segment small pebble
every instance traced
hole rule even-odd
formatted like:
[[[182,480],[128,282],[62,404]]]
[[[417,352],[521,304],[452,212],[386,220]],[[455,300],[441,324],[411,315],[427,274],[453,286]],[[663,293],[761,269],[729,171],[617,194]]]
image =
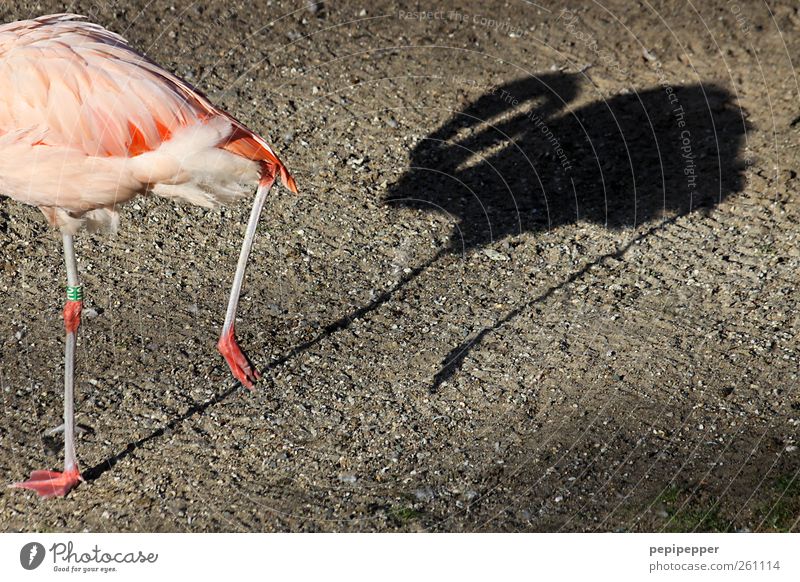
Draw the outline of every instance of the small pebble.
[[[435,496],[433,490],[429,487],[422,487],[424,488],[419,488],[414,491],[414,495],[417,500],[424,502],[428,502],[433,500]]]
[[[506,261],[510,260],[508,256],[492,249],[486,249],[482,252],[491,260],[496,261]]]
[[[87,318],[88,319],[92,319],[96,318],[99,314],[99,313],[96,309],[89,307],[88,308],[84,308],[81,313],[83,317]]]
[[[346,483],[355,483],[357,480],[357,476],[351,473],[342,473],[338,475],[339,482],[340,481]]]

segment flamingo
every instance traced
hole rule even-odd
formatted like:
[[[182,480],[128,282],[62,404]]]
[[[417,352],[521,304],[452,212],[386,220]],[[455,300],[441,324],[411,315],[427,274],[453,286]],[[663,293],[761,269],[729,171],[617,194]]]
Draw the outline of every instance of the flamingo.
[[[218,348],[236,378],[251,391],[260,375],[236,342],[234,324],[239,296],[259,217],[269,191],[278,177],[287,189],[297,193],[296,182],[265,140],[227,113],[213,105],[201,92],[132,49],[122,37],[75,14],[63,13],[0,25],[0,194],[39,208],[50,224],[61,229],[67,277],[67,298],[63,313],[66,332],[64,385],[64,424],[57,429],[64,432],[64,471],[34,471],[29,479],[9,486],[32,490],[44,497],[64,496],[81,482],[75,448],[74,393],[74,357],[84,295],[76,264],[74,237],[82,228],[115,230],[119,222],[117,207],[139,195],[153,194],[210,208],[239,198],[257,183],[256,193],[238,260]]]

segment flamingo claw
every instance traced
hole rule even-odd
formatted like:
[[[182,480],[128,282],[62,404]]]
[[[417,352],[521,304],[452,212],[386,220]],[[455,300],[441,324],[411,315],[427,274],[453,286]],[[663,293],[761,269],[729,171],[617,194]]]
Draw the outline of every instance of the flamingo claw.
[[[66,496],[68,492],[75,488],[83,480],[77,467],[63,472],[41,470],[32,472],[29,480],[12,484],[8,487],[15,488],[20,488],[32,490],[39,494],[42,498],[62,497]]]
[[[261,374],[255,368],[239,346],[235,338],[233,326],[227,332],[223,332],[217,345],[219,351],[223,356],[227,362],[234,377],[250,390],[254,390],[254,383],[261,378]]]

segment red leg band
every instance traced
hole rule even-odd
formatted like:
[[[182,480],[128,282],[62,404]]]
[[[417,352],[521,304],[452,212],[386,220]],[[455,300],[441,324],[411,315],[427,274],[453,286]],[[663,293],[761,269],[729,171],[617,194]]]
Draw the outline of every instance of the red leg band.
[[[67,333],[75,333],[80,325],[80,319],[82,307],[82,301],[68,301],[65,305],[63,313],[65,325]]]

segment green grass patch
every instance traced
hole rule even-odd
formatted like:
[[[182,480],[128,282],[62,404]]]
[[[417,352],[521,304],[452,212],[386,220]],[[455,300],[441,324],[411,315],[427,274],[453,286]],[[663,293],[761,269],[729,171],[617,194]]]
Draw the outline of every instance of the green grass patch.
[[[790,532],[800,517],[800,477],[789,475],[778,478],[774,483],[773,488],[775,494],[772,501],[764,507],[762,514],[766,516],[760,530],[779,532]]]
[[[407,506],[394,506],[389,509],[388,514],[390,518],[400,525],[404,525],[411,521],[418,519],[422,516],[422,512],[419,511]]]
[[[730,520],[724,517],[716,504],[707,505],[697,502],[691,497],[687,503],[684,502],[692,493],[675,485],[671,485],[658,496],[656,503],[662,505],[667,515],[664,531],[673,533],[684,532],[728,532],[732,530]]]

